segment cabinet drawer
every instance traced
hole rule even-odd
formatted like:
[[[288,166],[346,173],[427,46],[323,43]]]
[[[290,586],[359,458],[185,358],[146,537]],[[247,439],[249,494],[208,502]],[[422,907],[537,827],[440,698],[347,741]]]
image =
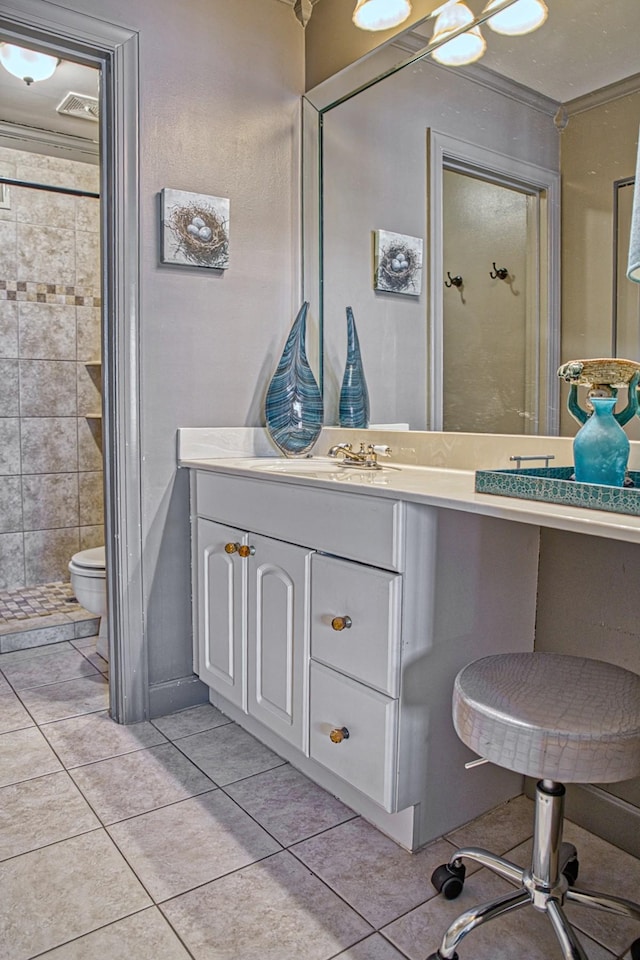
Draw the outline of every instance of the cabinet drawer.
[[[382,694],[326,667],[312,661],[310,667],[310,756],[332,771],[390,812],[396,811],[398,701]],[[338,743],[331,741],[331,730],[347,728],[349,736]]]
[[[196,471],[196,502],[192,506],[192,513],[281,540],[392,570],[401,570],[403,562],[404,504],[395,500],[343,492],[334,483],[330,489],[261,478],[255,479],[213,472]]]
[[[397,574],[323,555],[316,555],[312,558],[311,629],[311,656],[317,660],[394,697],[398,696],[399,687],[400,631],[402,577]],[[350,624],[339,630],[341,623],[335,619]]]

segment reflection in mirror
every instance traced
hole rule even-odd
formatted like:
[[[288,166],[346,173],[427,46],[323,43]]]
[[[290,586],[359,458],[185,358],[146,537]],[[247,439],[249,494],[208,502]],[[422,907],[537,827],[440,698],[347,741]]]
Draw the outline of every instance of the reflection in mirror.
[[[576,358],[621,355],[640,360],[640,289],[624,277],[625,246],[640,119],[640,80],[634,31],[635,0],[619,0],[603,9],[595,0],[548,0],[549,18],[537,32],[521,37],[502,37],[482,26],[488,45],[481,63],[453,69],[416,57],[432,37],[434,18],[423,20],[375,54],[308,93],[305,105],[306,295],[322,331],[321,358],[327,423],[338,423],[337,403],[346,354],[345,307],[353,307],[370,398],[372,423],[408,423],[410,428],[522,433],[576,432],[555,372],[559,363]],[[373,237],[379,229],[424,239],[425,280],[419,297],[374,289]],[[445,287],[447,277],[463,276],[463,286]],[[626,428],[631,438],[640,438],[640,421]],[[504,281],[495,275],[494,264],[509,271]],[[558,210],[554,210],[553,192],[561,181]],[[388,71],[379,83],[366,81]],[[469,2],[477,16],[483,5]]]

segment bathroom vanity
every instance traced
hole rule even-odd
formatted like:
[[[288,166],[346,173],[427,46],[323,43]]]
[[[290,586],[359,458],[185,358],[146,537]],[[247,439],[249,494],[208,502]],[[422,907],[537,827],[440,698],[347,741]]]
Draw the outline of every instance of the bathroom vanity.
[[[210,689],[210,701],[309,776],[406,847],[413,850],[522,790],[521,778],[489,765],[464,770],[465,762],[474,759],[453,731],[450,707],[453,677],[465,663],[491,652],[533,650],[540,524],[640,540],[640,519],[473,493],[474,471],[384,462],[382,471],[348,470],[325,458],[289,462],[275,457],[216,458],[182,453],[181,465],[190,468],[194,604],[194,670]]]

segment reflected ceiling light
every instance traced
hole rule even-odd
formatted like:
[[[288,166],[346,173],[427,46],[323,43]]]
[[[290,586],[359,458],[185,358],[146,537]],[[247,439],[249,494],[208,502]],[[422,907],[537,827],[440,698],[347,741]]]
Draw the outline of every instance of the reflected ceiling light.
[[[486,49],[486,43],[477,25],[433,50],[431,54],[433,59],[444,65],[451,66],[460,66],[472,63],[481,58]],[[474,16],[468,6],[461,2],[447,4],[442,9],[436,21],[431,42],[442,40],[455,31],[474,21]]]
[[[354,24],[361,29],[373,31],[386,30],[398,25],[408,18],[412,10],[410,0],[358,0],[352,19]]]
[[[0,63],[10,74],[22,80],[28,85],[38,81],[49,79],[53,74],[59,62],[56,57],[37,52],[8,43],[0,43]]]
[[[542,25],[547,18],[548,10],[543,0],[519,0],[507,8],[497,13],[487,21],[488,26],[496,32],[504,35],[513,36],[525,34],[533,31]],[[488,13],[502,2],[502,0],[489,0],[482,13]]]

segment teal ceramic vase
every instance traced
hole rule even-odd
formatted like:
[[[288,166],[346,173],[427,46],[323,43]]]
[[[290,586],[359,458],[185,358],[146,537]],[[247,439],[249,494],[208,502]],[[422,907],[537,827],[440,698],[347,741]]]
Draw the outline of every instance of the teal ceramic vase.
[[[265,402],[265,416],[267,432],[285,456],[300,456],[308,452],[316,441],[322,428],[323,414],[322,396],[307,359],[305,346],[306,320],[309,304],[304,302],[293,324],[278,365],[268,387]]]
[[[339,426],[346,428],[367,428],[369,424],[369,396],[361,358],[359,342],[352,307],[346,307],[347,325],[347,359],[341,389],[339,401]]]
[[[625,432],[615,419],[613,411],[616,404],[616,397],[591,397],[590,401],[594,412],[586,421],[575,437],[573,443],[575,478],[577,482],[600,484],[619,487],[623,486],[629,456],[630,444]]]

